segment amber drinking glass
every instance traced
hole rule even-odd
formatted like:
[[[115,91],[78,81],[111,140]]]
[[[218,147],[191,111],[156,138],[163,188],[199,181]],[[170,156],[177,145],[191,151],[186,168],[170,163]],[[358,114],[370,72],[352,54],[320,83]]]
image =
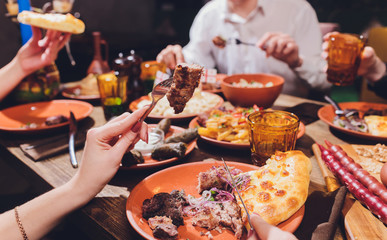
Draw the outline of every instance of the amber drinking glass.
[[[328,61],[328,66],[327,75],[328,81],[335,85],[340,86],[345,86],[353,84],[355,79],[360,62],[361,53],[364,48],[366,41],[364,37],[360,35],[350,34],[337,33],[331,35],[329,40]]]
[[[127,88],[128,76],[118,77],[113,73],[104,73],[106,74],[101,74],[97,76],[97,80],[100,94],[101,98],[101,102],[103,107],[105,118],[107,121],[116,116],[120,115],[126,111],[128,106],[127,105]]]
[[[250,129],[249,134],[252,160],[255,165],[261,166],[265,165],[267,159],[277,151],[286,151],[294,149],[299,125],[299,119],[295,114],[283,111],[271,110],[265,110],[250,114],[247,119]]]
[[[147,94],[152,91],[154,84],[154,79],[155,81],[157,71],[166,72],[166,66],[164,63],[160,63],[156,61],[146,61],[141,64],[141,78],[144,83],[145,90],[145,94]]]

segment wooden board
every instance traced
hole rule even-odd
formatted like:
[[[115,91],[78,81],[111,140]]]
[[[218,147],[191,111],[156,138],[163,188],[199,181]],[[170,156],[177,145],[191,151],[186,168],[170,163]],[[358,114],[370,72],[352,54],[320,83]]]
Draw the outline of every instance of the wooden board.
[[[383,223],[358,201],[354,199],[350,194],[348,194],[342,212],[344,216],[344,221],[347,237],[354,240],[367,239],[387,239],[387,227]],[[325,179],[327,176],[332,177],[333,175],[325,165],[324,161],[321,158],[321,153],[317,145],[315,143],[312,148],[323,174]],[[362,159],[356,153],[355,148],[361,145],[352,146],[350,145],[340,145],[347,153],[351,157],[357,162],[362,165]],[[360,147],[373,147],[363,145]],[[378,175],[376,179],[380,179]],[[374,175],[376,178],[376,174],[371,174]]]

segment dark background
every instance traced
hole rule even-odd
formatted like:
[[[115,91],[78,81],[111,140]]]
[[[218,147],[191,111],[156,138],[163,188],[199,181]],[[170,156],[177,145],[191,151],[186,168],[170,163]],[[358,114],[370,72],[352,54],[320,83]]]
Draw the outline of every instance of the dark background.
[[[185,45],[189,39],[189,29],[196,14],[206,1],[202,0],[112,0],[105,1],[99,0],[75,0],[72,13],[79,12],[86,25],[85,33],[73,36],[71,42],[72,51],[77,65],[72,67],[64,50],[61,51],[56,62],[61,73],[62,82],[66,82],[79,80],[86,76],[86,71],[92,59],[93,53],[93,47],[91,35],[92,31],[100,31],[110,46],[109,63],[122,51],[126,56],[132,48],[145,60],[153,60],[161,50],[169,44],[177,44]],[[373,22],[378,21],[383,25],[387,25],[387,0],[308,0],[316,11],[320,22],[339,22],[342,32],[361,33]],[[4,16],[6,11],[4,1],[0,5],[0,68],[8,63],[16,53],[21,43],[18,25]],[[32,6],[41,8],[48,0],[31,0]]]

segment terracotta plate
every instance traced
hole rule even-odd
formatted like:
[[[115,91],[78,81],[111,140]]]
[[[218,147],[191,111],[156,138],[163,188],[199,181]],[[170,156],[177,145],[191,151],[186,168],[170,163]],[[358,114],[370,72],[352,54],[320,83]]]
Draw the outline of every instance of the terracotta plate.
[[[218,140],[203,136],[201,136],[199,137],[208,142],[218,146],[227,148],[232,149],[248,149],[250,148],[250,144],[249,143],[245,144],[231,143],[232,142],[222,141]],[[304,135],[305,131],[305,125],[301,122],[300,121],[299,131],[297,135],[297,139],[301,138]],[[196,118],[192,119],[190,123],[189,124],[189,128],[194,128],[199,127],[198,118],[197,116]]]
[[[149,156],[144,156],[144,162],[145,163],[128,166],[121,166],[120,169],[129,170],[142,169],[156,167],[168,164],[175,161],[179,160],[180,159],[176,157],[164,160],[160,160],[160,161],[154,159]],[[171,125],[171,126],[168,133],[166,134],[165,138],[166,138],[172,135],[172,134],[181,132],[185,130],[184,128],[179,127]],[[185,156],[189,154],[194,148],[196,144],[196,139],[187,144],[187,149],[185,155]],[[158,125],[156,124],[148,124],[148,128],[150,129],[154,128]]]
[[[35,132],[50,129],[61,127],[66,125],[70,122],[64,122],[59,124],[48,126],[44,124],[47,117],[59,115],[63,115],[69,118],[70,110],[73,112],[76,119],[80,120],[89,116],[93,109],[92,105],[86,102],[74,100],[52,100],[52,101],[32,103],[15,106],[0,111],[0,130],[16,132]],[[34,123],[39,127],[35,128],[24,128],[25,125]]]
[[[326,105],[318,110],[318,117],[323,121],[328,124],[333,128],[344,133],[361,138],[373,140],[378,141],[387,141],[387,137],[376,136],[368,133],[364,133],[347,129],[334,125],[333,122],[335,115],[334,109],[332,105]],[[365,112],[371,108],[376,110],[380,110],[387,109],[387,104],[376,103],[360,102],[347,102],[343,103],[339,103],[339,106],[343,109],[357,109],[360,113],[361,118]]]
[[[201,111],[200,113],[190,114],[179,115],[173,116],[168,116],[154,115],[150,114],[147,118],[154,120],[161,120],[165,118],[168,118],[172,120],[185,120],[193,118],[199,114],[203,113]],[[142,101],[145,100],[150,100],[150,97],[147,95],[139,98],[130,103],[129,108],[132,111],[134,111],[138,109],[137,105]],[[204,94],[209,94],[213,95],[217,98],[219,102],[218,103],[214,108],[214,109],[220,107],[223,103],[224,102],[223,98],[218,95],[214,94],[215,93],[201,92]]]
[[[142,204],[145,199],[150,198],[155,194],[162,192],[170,192],[175,189],[179,190],[184,189],[187,195],[190,194],[196,197],[200,197],[196,190],[197,182],[197,176],[199,172],[206,171],[215,165],[224,165],[219,161],[210,161],[206,162],[199,162],[184,164],[165,169],[149,176],[139,183],[131,192],[126,205],[126,212],[128,220],[135,230],[146,239],[154,239],[151,229],[150,229],[146,220],[142,218]],[[179,235],[179,239],[201,239],[200,232],[204,230],[203,228],[191,226],[192,225],[188,216],[185,220],[185,225],[178,228]],[[284,222],[278,225],[282,229],[290,232],[294,232],[300,224],[304,215],[305,208],[304,206],[298,210],[293,216]],[[212,229],[211,233],[214,237],[215,240],[227,240],[236,239],[233,232],[229,230],[223,230],[222,234]],[[258,169],[258,167],[253,165],[235,162],[228,162],[228,166],[233,166],[244,171],[248,171]]]

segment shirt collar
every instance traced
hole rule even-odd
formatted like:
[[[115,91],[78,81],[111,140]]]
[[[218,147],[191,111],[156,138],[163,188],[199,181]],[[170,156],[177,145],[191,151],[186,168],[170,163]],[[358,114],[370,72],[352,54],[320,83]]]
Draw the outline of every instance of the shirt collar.
[[[227,4],[227,0],[223,0],[221,4],[222,13],[221,16],[225,21],[228,21],[238,23],[243,23],[247,21],[253,17],[257,14],[262,14],[263,16],[267,7],[266,2],[268,1],[264,0],[258,0],[256,8],[252,11],[246,19],[243,18],[238,15],[231,13],[228,8]]]

